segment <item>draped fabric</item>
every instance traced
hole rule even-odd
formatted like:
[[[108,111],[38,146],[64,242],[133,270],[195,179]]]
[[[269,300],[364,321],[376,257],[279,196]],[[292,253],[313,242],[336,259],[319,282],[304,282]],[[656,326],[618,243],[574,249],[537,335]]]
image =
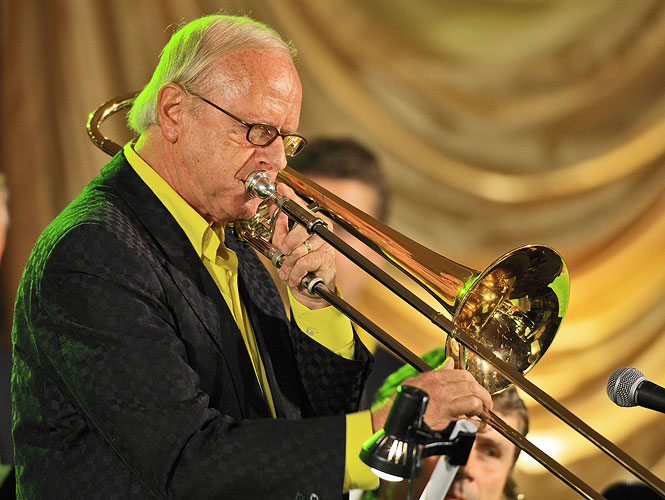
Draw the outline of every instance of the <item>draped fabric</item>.
[[[482,270],[507,250],[528,243],[543,243],[560,251],[571,273],[571,301],[562,328],[546,356],[529,374],[530,379],[656,474],[665,478],[665,417],[648,409],[616,407],[604,394],[608,374],[619,366],[635,366],[654,382],[665,385],[665,89],[665,4],[659,0],[487,0],[471,2],[464,0],[316,0],[189,0],[6,0],[0,3],[2,48],[0,169],[6,174],[10,192],[11,227],[1,270],[5,343],[17,284],[28,254],[40,231],[81,189],[108,158],[87,139],[84,127],[88,113],[106,99],[142,88],[175,24],[221,9],[230,14],[247,13],[273,27],[296,45],[305,94],[300,130],[308,137],[327,135],[354,137],[379,154],[392,188],[390,226],[439,253],[470,267]],[[530,401],[532,439],[597,489],[628,474]],[[400,340],[419,353],[442,342],[443,335],[372,284],[366,291],[367,310],[390,311],[391,324]],[[576,498],[570,489],[536,464],[522,460],[517,480],[528,498]],[[130,137],[120,120],[112,119],[105,132],[121,142]]]

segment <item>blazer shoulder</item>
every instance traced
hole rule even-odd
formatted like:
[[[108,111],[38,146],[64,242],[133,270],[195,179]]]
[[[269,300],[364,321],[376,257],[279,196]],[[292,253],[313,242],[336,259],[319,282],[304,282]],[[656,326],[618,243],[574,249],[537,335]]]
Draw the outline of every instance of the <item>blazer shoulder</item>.
[[[158,254],[156,245],[150,232],[143,223],[136,207],[131,205],[127,192],[131,193],[141,188],[140,180],[123,157],[119,157],[119,152],[62,212],[47,226],[39,237],[29,257],[26,272],[36,271],[41,275],[47,265],[68,263],[71,267],[84,260],[109,255],[121,255],[126,258]],[[146,192],[135,194],[146,200]],[[149,201],[144,201],[145,205],[149,207]],[[159,209],[154,206],[148,210]]]

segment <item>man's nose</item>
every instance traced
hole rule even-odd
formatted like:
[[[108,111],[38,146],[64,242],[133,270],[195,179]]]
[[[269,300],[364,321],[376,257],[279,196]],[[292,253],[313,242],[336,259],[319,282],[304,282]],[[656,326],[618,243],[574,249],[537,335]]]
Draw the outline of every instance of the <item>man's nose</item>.
[[[260,161],[265,170],[270,171],[278,171],[284,169],[287,165],[287,160],[285,154],[283,138],[279,136],[270,144],[261,148],[260,149]]]
[[[472,480],[476,477],[477,471],[477,460],[475,456],[474,450],[472,449],[466,464],[459,469],[457,476],[459,479],[463,479]]]

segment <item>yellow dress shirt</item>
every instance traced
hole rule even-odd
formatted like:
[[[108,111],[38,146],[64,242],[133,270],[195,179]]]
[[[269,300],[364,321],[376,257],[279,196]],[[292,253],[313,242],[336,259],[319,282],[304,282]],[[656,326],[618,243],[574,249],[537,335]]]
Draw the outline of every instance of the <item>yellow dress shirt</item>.
[[[238,290],[238,260],[236,254],[224,245],[224,228],[211,225],[197,212],[157,173],[134,151],[131,142],[124,147],[124,153],[131,166],[172,215],[183,230],[222,294],[238,326],[251,359],[256,375],[273,418],[276,414],[268,381],[250,321]],[[332,306],[312,311],[288,295],[294,318],[300,329],[329,350],[348,359],[353,359],[355,349],[353,333],[350,321]],[[378,485],[378,480],[366,465],[360,461],[358,454],[363,442],[372,435],[371,415],[369,411],[346,415],[346,455],[344,485],[345,492],[352,488],[375,489]]]

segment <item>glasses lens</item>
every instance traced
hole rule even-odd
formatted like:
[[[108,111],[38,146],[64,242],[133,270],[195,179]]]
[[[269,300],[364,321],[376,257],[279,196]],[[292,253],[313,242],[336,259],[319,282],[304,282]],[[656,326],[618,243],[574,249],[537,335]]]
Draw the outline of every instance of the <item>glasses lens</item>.
[[[259,146],[264,146],[271,142],[278,134],[278,130],[274,127],[270,125],[262,124],[253,124],[249,129],[248,135],[247,137],[250,143]]]
[[[295,156],[304,148],[306,144],[306,140],[302,137],[295,135],[287,135],[283,137],[284,145],[285,155],[289,157]]]

